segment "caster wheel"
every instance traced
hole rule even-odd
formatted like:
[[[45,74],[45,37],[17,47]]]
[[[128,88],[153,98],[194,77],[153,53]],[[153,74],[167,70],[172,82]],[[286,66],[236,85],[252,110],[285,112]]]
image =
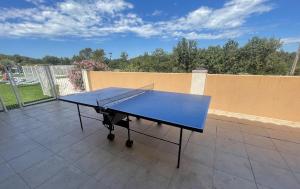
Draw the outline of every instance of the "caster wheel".
[[[131,140],[127,140],[126,142],[126,146],[130,148],[131,146],[132,148],[133,142],[132,140]]]
[[[108,134],[107,139],[111,141],[113,141],[115,136],[114,134]]]

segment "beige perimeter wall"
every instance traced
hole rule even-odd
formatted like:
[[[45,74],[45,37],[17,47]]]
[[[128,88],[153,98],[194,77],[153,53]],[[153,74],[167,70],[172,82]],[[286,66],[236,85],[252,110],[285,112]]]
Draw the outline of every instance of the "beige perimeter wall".
[[[260,116],[273,118],[293,121],[300,122],[300,77],[276,76],[231,75],[218,75],[208,74],[206,79],[205,94],[212,96],[210,108],[226,111]]]
[[[90,89],[93,90],[109,87],[117,87],[134,88],[138,88],[149,84],[154,83],[154,89],[157,90],[174,92],[185,93],[190,93],[192,74],[190,73],[160,73],[138,72],[107,72],[91,71],[88,75],[90,83]]]
[[[300,77],[274,76],[233,75],[213,74],[208,74],[206,78],[205,89],[204,94],[212,97],[210,108],[223,111],[239,113],[272,118],[300,122]],[[88,73],[90,89],[94,90],[113,86],[120,87],[137,88],[151,83],[155,83],[155,89],[165,91],[185,93],[190,93],[191,87],[192,73],[159,73],[137,72],[104,72],[92,71]]]

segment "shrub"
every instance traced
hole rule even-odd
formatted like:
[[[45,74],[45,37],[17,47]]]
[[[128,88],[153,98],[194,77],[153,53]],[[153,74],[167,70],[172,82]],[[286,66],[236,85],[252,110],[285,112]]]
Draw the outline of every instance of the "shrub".
[[[69,77],[69,80],[72,84],[75,90],[85,90],[83,83],[82,74],[81,70],[84,69],[88,70],[89,71],[103,71],[108,69],[108,67],[106,64],[89,60],[85,60],[81,61],[72,63],[77,67],[75,69],[71,70],[68,77]]]
[[[83,84],[82,73],[80,69],[74,69],[70,71],[68,76],[69,78],[69,80],[72,84],[74,89],[77,90],[83,90],[85,89]]]

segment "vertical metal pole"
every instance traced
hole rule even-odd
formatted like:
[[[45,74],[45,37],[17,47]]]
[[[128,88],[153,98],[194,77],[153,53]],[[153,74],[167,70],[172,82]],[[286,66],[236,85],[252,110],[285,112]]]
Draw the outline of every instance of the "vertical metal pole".
[[[181,127],[180,129],[180,135],[179,144],[178,157],[177,168],[179,168],[180,164],[181,151],[182,139],[182,133],[183,129]]]
[[[23,103],[21,99],[18,91],[16,87],[16,85],[11,75],[11,74],[5,66],[4,65],[4,69],[7,74],[8,74],[8,78],[9,80],[14,93],[18,104],[21,109],[23,107]]]
[[[52,75],[51,69],[50,66],[46,66],[45,68],[47,75],[52,91],[53,95],[55,99],[58,99],[58,95],[57,93],[55,84],[54,79]]]
[[[7,109],[4,103],[4,101],[1,96],[0,94],[0,103],[2,106],[4,110],[4,112],[7,112]]]
[[[79,105],[80,104],[77,104],[77,108],[80,122],[81,129],[83,132],[83,127],[82,123],[80,110]]]

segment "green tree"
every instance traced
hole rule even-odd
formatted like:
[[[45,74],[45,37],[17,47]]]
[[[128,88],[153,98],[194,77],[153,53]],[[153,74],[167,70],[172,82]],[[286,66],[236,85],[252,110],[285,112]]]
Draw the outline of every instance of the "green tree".
[[[128,60],[128,53],[126,52],[121,52],[120,56],[120,60],[124,62],[127,62]]]
[[[69,58],[65,57],[61,57],[60,60],[61,64],[63,65],[67,65],[71,64],[71,60]]]
[[[90,60],[92,58],[93,54],[93,50],[90,48],[86,48],[79,51],[79,58],[82,60]]]
[[[177,46],[173,49],[173,53],[175,57],[175,59],[178,65],[180,70],[182,70],[186,72],[191,72],[194,67],[195,67],[197,55],[197,45],[196,41],[192,40],[188,40],[184,38],[182,38],[181,41],[178,42]]]
[[[95,49],[97,50],[93,51],[91,56],[93,56],[90,58],[96,62],[99,62],[104,63],[105,57],[105,51],[102,49]]]
[[[2,73],[3,74],[5,70],[5,66],[8,70],[15,65],[15,62],[9,59],[1,59],[0,62],[0,70]]]
[[[274,62],[274,64],[270,65],[271,63],[267,60],[272,59],[272,56],[275,56],[276,52],[280,50],[282,44],[279,40],[271,38],[270,39],[264,38],[252,37],[254,38],[250,39],[248,43],[240,50],[241,54],[241,59],[242,65],[241,65],[246,73],[255,74],[263,74],[273,72],[269,70],[273,67],[275,72],[277,65],[278,61]]]
[[[44,56],[42,60],[44,64],[54,65],[58,65],[61,64],[61,59],[57,57],[53,56]]]
[[[233,40],[228,40],[226,44],[223,47],[224,57],[223,61],[223,65],[222,72],[225,73],[231,73],[235,74],[240,72],[239,57],[239,43]]]
[[[222,72],[224,69],[224,63],[223,65],[224,59],[224,55],[222,47],[218,46],[211,46],[206,49],[202,49],[198,51],[197,66],[198,67],[204,68],[208,70],[209,73],[222,73]]]

